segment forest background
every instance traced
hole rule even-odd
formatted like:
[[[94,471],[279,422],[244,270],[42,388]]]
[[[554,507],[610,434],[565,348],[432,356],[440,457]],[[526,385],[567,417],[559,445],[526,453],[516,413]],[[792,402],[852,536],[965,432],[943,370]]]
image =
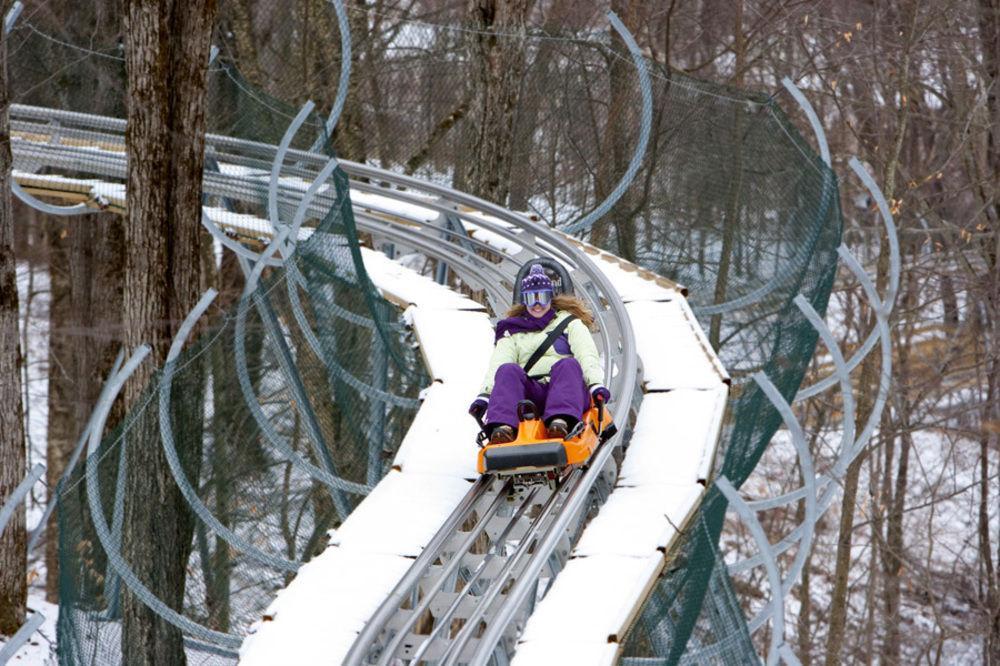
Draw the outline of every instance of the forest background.
[[[1000,663],[1000,485],[998,322],[1000,299],[1000,2],[996,0],[900,0],[892,2],[797,0],[614,0],[608,5],[568,0],[354,1],[348,3],[353,47],[351,87],[334,141],[339,157],[434,179],[555,224],[601,199],[614,187],[630,156],[638,126],[632,65],[620,57],[591,70],[593,95],[571,111],[553,114],[545,101],[557,83],[547,76],[546,49],[523,50],[519,36],[535,31],[572,42],[608,32],[605,10],[617,12],[651,62],[668,71],[774,95],[803,130],[808,124],[779,84],[787,76],[804,90],[826,129],[835,170],[841,174],[853,154],[869,165],[889,200],[899,229],[903,264],[899,301],[893,316],[893,395],[872,445],[848,470],[842,504],[822,521],[787,620],[802,663]],[[18,395],[4,395],[0,413],[18,397],[28,421],[44,414],[44,423],[19,438],[7,427],[0,448],[0,498],[22,478],[27,464],[44,456],[50,488],[58,479],[120,344],[136,338],[123,311],[127,221],[110,213],[66,220],[13,204],[11,240],[24,291],[18,300],[5,276],[2,307],[19,314],[19,334],[2,342],[31,348],[32,322],[45,318],[48,341],[44,358],[21,354]],[[223,0],[197,4],[210,20],[221,63],[235,62],[246,81],[294,107],[310,99],[329,109],[339,80],[339,36],[323,0]],[[78,52],[73,68],[33,79],[9,71],[11,100],[125,118],[124,15],[149,2],[27,2],[20,22],[44,35],[54,53]],[[590,235],[593,241],[637,261],[636,238],[659,233],[647,182],[640,178]],[[846,241],[884,281],[885,245],[868,197],[846,178],[840,184]],[[856,283],[846,278],[836,286],[831,311],[845,350],[863,341],[873,322]],[[788,446],[774,446],[744,489],[774,495],[795,487],[798,475],[787,473]],[[840,437],[837,400],[814,399],[802,415],[820,457]],[[42,549],[29,554],[29,580],[57,602],[54,522]],[[235,293],[240,285],[206,256],[191,294],[212,283]],[[800,517],[772,512],[764,526],[775,541]],[[760,579],[742,578],[738,592],[749,608],[759,601]],[[478,76],[458,80],[446,67],[454,58],[469,58]],[[723,536],[731,553],[751,552],[736,523]],[[471,26],[439,32],[445,37],[426,47],[427,26]],[[857,378],[862,399],[870,401],[871,375]],[[669,149],[669,140],[654,132],[650,153]],[[0,598],[0,607],[19,617],[16,600]],[[94,82],[84,91],[66,78],[82,76]],[[289,12],[302,31],[282,30]],[[0,576],[24,577],[12,568],[0,566]],[[654,101],[655,117],[672,112]]]

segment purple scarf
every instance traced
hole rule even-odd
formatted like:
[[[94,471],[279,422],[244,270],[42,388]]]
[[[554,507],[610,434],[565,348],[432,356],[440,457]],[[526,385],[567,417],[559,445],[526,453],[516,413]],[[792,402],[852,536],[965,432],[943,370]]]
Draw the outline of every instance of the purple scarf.
[[[523,315],[504,319],[500,321],[496,324],[496,328],[495,343],[507,334],[513,335],[518,333],[534,331],[542,331],[554,319],[556,312],[555,308],[551,308],[542,317],[536,318],[527,313]]]

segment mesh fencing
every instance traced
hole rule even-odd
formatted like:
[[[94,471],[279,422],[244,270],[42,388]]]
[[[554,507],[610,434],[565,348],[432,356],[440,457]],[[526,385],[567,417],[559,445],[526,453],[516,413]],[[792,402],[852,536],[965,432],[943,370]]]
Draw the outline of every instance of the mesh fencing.
[[[175,507],[136,507],[131,510],[177,510],[190,516],[184,596],[171,605],[176,612],[213,630],[242,637],[300,565],[325,548],[328,530],[340,524],[371,486],[383,476],[416,411],[418,391],[430,382],[397,308],[380,297],[353,262],[351,248],[358,245],[348,205],[332,212],[300,247],[295,267],[274,269],[252,294],[236,299],[200,332],[199,339],[178,358],[169,388],[157,377],[142,400],[71,478],[60,500],[60,593],[59,650],[62,663],[121,663],[121,581],[108,559],[137,570],[140,563],[126,562],[112,542],[102,541],[94,526],[93,505],[102,506],[113,540],[130,510],[120,488],[125,457],[131,447],[174,446],[181,471],[176,483],[189,485],[205,512],[199,514],[190,503]],[[206,649],[207,638],[194,635],[187,646],[189,663],[214,663],[229,659]],[[171,438],[164,435],[159,404],[168,391]],[[152,591],[169,587],[152,572],[140,581]]]
[[[399,307],[383,299],[364,271],[345,173],[337,169],[324,185],[336,193],[336,202],[322,218],[306,222],[293,261],[279,268],[268,268],[252,293],[241,294],[244,273],[234,255],[224,254],[214,276],[221,293],[193,343],[177,358],[167,387],[162,372],[153,379],[144,398],[119,421],[69,479],[59,501],[60,578],[59,659],[64,664],[129,663],[123,650],[122,567],[132,571],[149,593],[132,591],[146,604],[158,595],[172,611],[204,628],[234,637],[228,644],[203,631],[184,631],[184,645],[188,664],[235,663],[234,648],[301,564],[325,548],[328,530],[337,527],[385,473],[419,405],[418,393],[431,383]],[[149,536],[178,549],[186,574],[182,597],[160,593],[177,586],[121,555],[121,526],[133,511],[175,511],[187,516],[186,533],[177,537]],[[175,480],[195,497],[173,507],[134,507],[123,494],[125,460],[131,448],[163,446],[166,457],[176,456]],[[241,86],[213,86],[212,105],[244,110],[230,133],[276,144],[297,110],[280,100]],[[322,117],[312,115],[292,147],[328,146]],[[267,218],[265,192],[257,206],[210,199],[206,205]],[[166,394],[169,429],[162,424],[161,404]],[[98,506],[104,517],[94,520]]]
[[[799,388],[814,351],[818,335],[792,300],[801,293],[820,314],[825,312],[835,273],[841,230],[838,187],[834,175],[806,144],[771,98],[686,80],[673,75],[670,80],[659,79],[668,96],[662,102],[684,121],[672,130],[685,138],[674,141],[654,169],[656,182],[664,187],[650,197],[649,207],[660,211],[653,219],[670,221],[638,235],[637,258],[642,265],[688,286],[690,302],[734,382],[714,470],[738,487],[749,477],[782,420],[750,375],[763,370],[789,403]],[[659,580],[626,641],[623,652],[626,657],[659,657],[677,664],[688,647],[702,663],[743,664],[757,661],[744,619],[746,610],[733,593],[718,544],[728,503],[716,487],[712,485],[674,553],[666,575]]]
[[[362,496],[321,482],[317,470],[354,484],[373,485],[383,474],[415,411],[417,394],[429,381],[397,310],[371,287],[357,249],[368,240],[354,226],[345,174],[337,169],[328,183],[340,196],[322,220],[313,220],[291,266],[269,270],[253,295],[239,298],[240,272],[234,258],[223,259],[219,279],[238,286],[222,293],[213,315],[178,361],[169,403],[178,458],[193,489],[213,517],[253,549],[233,547],[187,505],[176,509],[192,514],[184,592],[173,610],[213,630],[240,635],[255,621],[292,572],[262,560],[260,553],[290,561],[303,561],[322,549],[324,536]],[[303,3],[286,12],[268,11],[242,29],[238,10],[223,8],[220,57],[209,68],[209,130],[222,134],[276,145],[305,99],[316,99],[321,113],[307,120],[296,147],[333,144],[338,155],[476,193],[535,216],[543,224],[566,226],[596,207],[624,173],[639,133],[640,96],[633,64],[623,46],[603,28],[575,26],[524,33],[484,33],[464,22],[461,6],[444,4],[421,18],[349,8],[355,62],[345,110],[330,142],[323,141],[323,120],[335,97],[340,69],[336,17],[327,3]],[[715,471],[739,486],[751,472],[782,420],[749,376],[763,370],[788,400],[797,392],[816,345],[816,333],[791,301],[800,293],[822,314],[832,286],[842,225],[837,181],[772,98],[690,78],[647,60],[653,87],[653,126],[643,165],[626,194],[584,238],[688,287],[690,302],[734,381]],[[623,656],[681,663],[687,650],[715,663],[742,664],[755,659],[742,608],[717,547],[727,505],[723,496],[711,488],[626,638]],[[61,590],[60,659],[63,663],[121,663],[118,583],[93,524],[83,465],[63,492],[60,513]],[[12,35],[11,69],[16,101],[124,117],[124,67],[114,40],[70,41],[40,16],[19,22]],[[520,77],[508,134],[509,164],[497,171],[499,190],[488,187],[472,147],[484,122],[481,76],[473,54],[483,36],[494,38]],[[153,383],[147,402],[127,415],[112,415],[119,426],[105,437],[95,464],[101,505],[112,530],[127,498],[115,498],[122,458],[131,446],[158,445],[159,386]],[[190,632],[186,646],[190,664],[228,661]]]

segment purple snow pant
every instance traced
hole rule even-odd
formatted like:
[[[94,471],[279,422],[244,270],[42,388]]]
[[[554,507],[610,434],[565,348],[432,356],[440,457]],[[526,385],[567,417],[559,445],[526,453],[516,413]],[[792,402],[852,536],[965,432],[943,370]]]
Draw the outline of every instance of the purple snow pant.
[[[543,420],[547,422],[551,418],[557,416],[567,417],[571,426],[578,421],[590,406],[590,397],[579,362],[573,357],[559,360],[551,367],[549,383],[544,383],[528,377],[521,365],[513,363],[502,364],[497,370],[488,406],[488,426],[509,425],[516,428],[518,423],[516,407],[520,400],[529,399],[543,411]]]

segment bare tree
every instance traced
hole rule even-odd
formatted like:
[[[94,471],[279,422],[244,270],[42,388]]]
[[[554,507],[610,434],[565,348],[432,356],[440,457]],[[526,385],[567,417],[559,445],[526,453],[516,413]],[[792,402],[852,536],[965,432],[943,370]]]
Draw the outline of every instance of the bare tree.
[[[1000,226],[1000,142],[1000,26],[1000,0],[980,0],[978,14],[983,65],[983,85],[987,93],[987,128],[983,189],[985,229],[991,232],[983,235],[980,252],[987,276],[978,291],[983,303],[983,338],[988,342],[985,346],[986,390],[980,417],[980,494],[978,535],[986,609],[988,620],[984,641],[984,665],[995,666],[1000,663],[1000,544],[994,557],[989,528],[989,453],[998,449],[997,425],[1000,421],[1000,407],[998,397],[1000,390],[1000,359],[997,348],[1000,299]]]
[[[638,79],[635,68],[623,39],[616,30],[610,29],[612,52],[608,65],[609,104],[607,121],[603,134],[595,185],[595,199],[601,202],[612,192],[627,169],[634,148],[633,129],[637,124],[637,114],[634,102]],[[632,210],[631,196],[628,190],[604,217],[594,225],[592,236],[594,242],[604,246],[612,230],[617,244],[617,253],[627,260],[634,261],[636,253],[636,211]],[[621,19],[631,33],[639,32],[639,10],[641,3],[613,0],[611,8]]]
[[[470,0],[468,11],[472,29],[469,36],[476,72],[476,96],[469,114],[474,138],[465,171],[464,188],[471,193],[497,203],[506,203],[510,190],[513,141],[513,124],[518,103],[524,69],[524,42],[526,21],[534,0]]]
[[[844,482],[835,570],[830,615],[830,625],[826,647],[826,666],[835,666],[842,657],[843,645],[847,616],[848,590],[847,586],[850,569],[857,495],[859,480],[865,459],[863,455],[855,459],[848,467]],[[897,92],[901,101],[898,108],[895,125],[896,129],[888,156],[882,168],[883,189],[888,198],[895,196],[898,164],[907,125],[908,113],[906,101],[909,88],[910,54],[919,9],[915,5],[910,7],[910,15],[906,31],[902,60],[898,70]],[[856,432],[862,430],[872,410],[877,379],[877,359],[872,354],[863,361],[860,378],[860,398],[856,413]],[[889,257],[887,240],[883,238],[878,263],[877,282],[883,289],[887,282]],[[869,315],[869,325],[874,328],[874,315]]]
[[[670,131],[684,125],[674,87],[684,78],[669,69],[772,94],[785,112],[798,113],[777,82],[787,74],[802,86],[826,127],[834,160],[855,153],[874,166],[904,233],[904,279],[912,293],[897,306],[897,354],[894,360],[893,414],[884,415],[870,455],[850,468],[841,515],[822,520],[796,595],[801,601],[799,622],[789,622],[803,663],[823,661],[827,636],[836,641],[832,658],[859,663],[925,661],[947,663],[951,643],[982,650],[984,663],[1000,663],[1000,602],[997,541],[997,413],[1000,390],[996,343],[998,184],[1000,180],[997,0],[948,0],[939,3],[796,0],[615,2],[615,6],[654,65],[654,130],[645,164],[656,165],[655,150],[672,151]],[[601,4],[566,1],[471,2],[350,1],[355,59],[351,93],[335,141],[340,154],[441,179],[453,168],[457,185],[518,208],[551,208],[550,219],[590,206],[615,185],[632,147],[637,111],[609,100],[635,101],[634,74],[626,52],[616,43],[616,58],[603,63],[589,40],[605,27]],[[310,97],[326,111],[339,81],[339,44],[330,8],[321,1],[231,0],[220,36],[225,62],[253,86],[292,105]],[[651,186],[638,180],[591,238],[622,254],[644,257],[652,238],[668,238],[703,263],[710,250],[705,238],[677,229],[658,170]],[[718,219],[737,234],[723,247],[719,300],[737,295],[745,227],[740,193],[755,183],[759,146],[747,144],[745,152],[699,171],[697,165],[678,166],[669,179],[715,180]],[[239,525],[239,485],[227,463],[234,443],[255,438],[237,396],[234,404],[222,383],[214,383],[213,447],[200,480],[212,492],[215,511],[226,525]],[[852,177],[838,182],[847,219],[845,239],[885,286],[886,254],[879,252],[878,220]],[[155,343],[157,359],[192,296],[185,283],[171,292],[173,266],[190,251],[172,240],[162,244],[162,283],[175,304],[156,312],[161,325],[132,339]],[[207,624],[222,630],[232,625],[233,560],[224,541],[216,538],[206,588]],[[78,45],[92,26],[118,25],[109,0],[98,0],[93,22],[69,22],[70,3],[50,2],[32,15],[62,41]],[[91,103],[94,91],[45,83],[54,67],[31,79],[31,102],[70,108]],[[803,417],[821,433],[813,447],[820,471],[828,470],[831,430],[839,403],[832,392]],[[846,298],[843,348],[853,350],[872,322],[858,305],[859,288],[843,286],[835,296]],[[941,536],[944,511],[923,518],[957,493],[971,520],[961,538]],[[952,346],[921,348],[942,318],[946,333],[969,348],[957,374],[948,369]],[[872,359],[856,379],[860,425],[871,406],[878,364]],[[176,571],[189,546],[183,506],[170,537],[180,543],[168,571]],[[793,514],[763,520],[776,541],[786,536]],[[536,18],[553,40],[520,38],[521,25]],[[224,346],[212,361],[217,376],[231,376],[231,353]],[[469,9],[483,12],[477,33],[454,28]],[[740,136],[740,118],[717,114],[720,132]],[[58,468],[58,431],[50,432],[50,469]],[[148,219],[174,235],[177,215]],[[914,632],[914,613],[934,623],[933,631]],[[692,100],[693,113],[711,113],[710,98]],[[975,609],[974,622],[949,612],[955,605]],[[169,484],[156,483],[165,506],[174,506]],[[938,552],[965,548],[947,567]],[[955,470],[952,488],[943,472],[934,480],[935,467]],[[232,117],[245,122],[249,112],[233,103]],[[119,113],[115,96],[106,94],[107,113]],[[138,448],[152,456],[159,444],[151,439]],[[168,153],[182,136],[171,124]],[[745,584],[752,597],[763,583],[758,577]],[[462,182],[474,170],[482,174],[482,183]],[[918,252],[911,241],[918,232],[927,244]],[[131,225],[133,242],[150,227]],[[289,553],[297,552],[294,530],[288,530]],[[899,8],[918,18],[913,32]],[[112,32],[100,31],[101,47],[107,49]],[[157,593],[175,604],[177,597],[163,587]],[[832,617],[826,602],[828,589],[834,589]],[[45,41],[37,53],[51,53],[54,42]],[[92,66],[105,77],[117,67]],[[940,446],[940,459],[921,458]],[[808,137],[807,123],[800,117],[796,125]],[[459,57],[471,42],[473,58]],[[283,121],[268,126],[280,136]]]
[[[127,346],[133,349],[146,342],[153,347],[152,362],[146,362],[125,387],[126,404],[136,405],[157,366],[163,363],[172,335],[197,299],[200,286],[201,194],[204,154],[206,70],[217,3],[213,0],[126,0],[124,13],[126,64],[128,77],[127,182],[128,209],[125,233],[124,327]],[[139,424],[129,442],[122,550],[127,560],[155,594],[175,608],[182,608],[186,564],[192,542],[193,520],[172,478],[152,424]],[[129,593],[124,597],[122,649],[126,664],[182,664],[186,661],[180,632],[158,617],[142,600]],[[194,451],[189,460],[200,461],[200,451]]]
[[[121,342],[122,242],[123,226],[118,216],[106,213],[75,217],[70,221],[55,218],[48,226],[47,241],[49,254],[50,297],[49,304],[48,411],[46,461],[46,475],[49,502],[57,501],[55,494],[73,448],[92,411]],[[53,603],[58,603],[59,578],[58,527],[57,514],[53,515],[46,527],[45,553],[46,571],[46,598]],[[112,412],[111,423],[117,421],[120,416],[117,409]]]
[[[9,103],[6,36],[0,25],[0,504],[6,499],[23,478],[26,463],[21,382],[21,353],[19,333],[18,293],[13,243],[13,225],[11,201],[12,157],[10,142]],[[16,510],[7,529],[0,533],[0,634],[12,635],[25,620],[27,598],[25,512],[22,505]],[[0,4],[0,17],[6,16],[11,4],[10,0],[3,0]]]

